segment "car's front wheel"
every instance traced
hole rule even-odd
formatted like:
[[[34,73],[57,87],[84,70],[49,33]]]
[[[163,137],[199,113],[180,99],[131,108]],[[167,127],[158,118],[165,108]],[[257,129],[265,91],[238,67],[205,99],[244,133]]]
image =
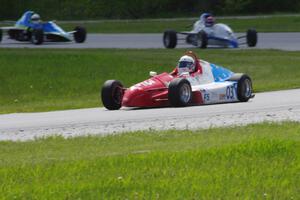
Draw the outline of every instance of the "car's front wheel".
[[[177,35],[176,31],[170,30],[168,30],[164,32],[163,37],[163,43],[166,48],[175,48],[177,44]]]
[[[101,96],[102,102],[105,108],[106,108],[109,110],[116,110],[120,109],[122,105],[122,101],[124,92],[122,83],[120,81],[114,80],[107,80],[102,87],[101,92]]]
[[[207,32],[201,31],[200,31],[197,36],[197,46],[200,48],[207,48],[208,42],[208,37],[206,33]]]
[[[36,45],[39,45],[43,43],[44,39],[44,31],[41,29],[34,29],[32,32],[31,38],[31,42]]]
[[[87,33],[85,28],[78,26],[74,28],[74,38],[75,42],[79,43],[83,43],[86,39],[86,37]]]
[[[181,78],[178,78],[174,79],[170,82],[168,90],[168,95],[169,101],[171,106],[179,107],[184,106],[186,106],[191,102],[192,98],[192,91],[190,83],[188,80]]]

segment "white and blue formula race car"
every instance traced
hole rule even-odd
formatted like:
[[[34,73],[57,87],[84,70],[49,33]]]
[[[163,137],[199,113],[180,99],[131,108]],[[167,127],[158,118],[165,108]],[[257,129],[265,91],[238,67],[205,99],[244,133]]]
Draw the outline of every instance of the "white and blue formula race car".
[[[179,41],[185,41],[185,43],[201,48],[207,48],[207,46],[227,47],[232,48],[237,48],[241,45],[247,44],[250,47],[255,47],[258,39],[257,35],[257,31],[254,29],[248,29],[245,35],[237,37],[229,26],[225,24],[221,23],[215,23],[214,18],[210,13],[205,13],[201,15],[199,20],[195,22],[191,31],[185,32],[177,32],[173,30],[166,30],[163,35],[163,43],[166,48],[175,48]],[[184,37],[178,37],[182,35]]]
[[[74,41],[78,43],[83,43],[86,38],[86,29],[79,26],[75,27],[73,31],[66,32],[53,21],[45,22],[41,22],[38,14],[37,14],[32,11],[26,11],[18,21],[16,22],[14,26],[8,27],[0,27],[0,43],[5,32],[7,34],[9,39],[20,41],[29,41],[37,45],[41,44],[44,42],[65,42]]]

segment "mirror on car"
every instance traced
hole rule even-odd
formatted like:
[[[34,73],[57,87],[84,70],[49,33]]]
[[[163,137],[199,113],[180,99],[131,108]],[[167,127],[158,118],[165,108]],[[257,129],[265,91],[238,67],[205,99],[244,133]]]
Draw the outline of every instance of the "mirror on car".
[[[157,72],[151,71],[150,70],[149,75],[152,77],[157,75]]]

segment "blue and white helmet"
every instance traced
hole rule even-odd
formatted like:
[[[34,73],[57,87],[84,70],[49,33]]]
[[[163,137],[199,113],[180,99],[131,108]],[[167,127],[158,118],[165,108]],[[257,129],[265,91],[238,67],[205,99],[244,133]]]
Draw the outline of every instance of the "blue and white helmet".
[[[34,13],[31,17],[31,21],[34,23],[39,23],[41,20],[40,15],[36,13]]]
[[[213,15],[210,13],[204,13],[200,16],[200,20],[203,21],[201,22],[205,24],[205,26],[209,27],[213,26],[215,21]]]

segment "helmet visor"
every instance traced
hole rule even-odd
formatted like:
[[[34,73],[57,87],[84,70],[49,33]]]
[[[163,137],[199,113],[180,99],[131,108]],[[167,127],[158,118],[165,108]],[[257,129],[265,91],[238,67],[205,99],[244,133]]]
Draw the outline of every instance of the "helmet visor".
[[[35,18],[30,21],[36,22],[40,21],[40,19],[36,18]]]
[[[189,68],[190,69],[192,67],[193,63],[188,61],[181,61],[180,63],[179,61],[179,66],[177,67],[182,68]]]

